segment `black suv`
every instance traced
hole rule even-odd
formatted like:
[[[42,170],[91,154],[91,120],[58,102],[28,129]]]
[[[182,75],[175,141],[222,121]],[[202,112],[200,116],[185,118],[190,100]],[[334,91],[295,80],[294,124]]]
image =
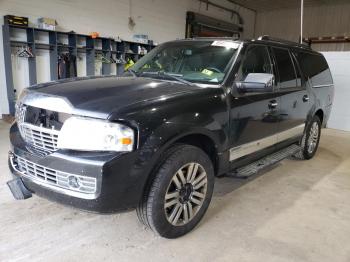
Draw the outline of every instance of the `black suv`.
[[[314,157],[320,139],[321,127],[325,126],[330,114],[333,97],[333,82],[325,57],[303,45],[263,37],[248,41],[238,41],[226,38],[213,38],[190,39],[168,42],[158,46],[140,60],[121,77],[93,77],[72,79],[41,84],[27,88],[20,96],[16,105],[16,121],[10,129],[11,150],[9,154],[9,166],[15,178],[7,183],[16,199],[25,199],[34,193],[59,202],[83,209],[99,212],[111,212],[135,208],[141,221],[163,237],[174,238],[185,234],[196,226],[207,210],[213,193],[214,177],[228,174],[232,176],[247,177],[264,167],[291,155],[305,160]]]

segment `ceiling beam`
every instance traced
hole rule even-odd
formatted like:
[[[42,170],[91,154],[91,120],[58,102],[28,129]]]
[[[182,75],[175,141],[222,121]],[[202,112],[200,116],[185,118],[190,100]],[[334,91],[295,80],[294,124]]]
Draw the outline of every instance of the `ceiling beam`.
[[[207,10],[209,5],[210,5],[220,9],[224,10],[228,12],[230,12],[232,17],[235,15],[238,19],[238,23],[242,25],[244,24],[244,21],[240,13],[235,10],[225,7],[215,3],[208,0],[198,0],[198,1],[207,5]]]
[[[258,11],[254,9],[241,4],[236,2],[237,1],[231,0],[226,0],[231,3],[239,6],[252,11],[256,13]]]

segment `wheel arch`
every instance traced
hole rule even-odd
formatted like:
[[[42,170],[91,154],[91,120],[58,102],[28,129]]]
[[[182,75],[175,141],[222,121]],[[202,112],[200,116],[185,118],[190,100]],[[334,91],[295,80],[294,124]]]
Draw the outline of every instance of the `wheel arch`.
[[[220,167],[219,152],[217,145],[217,141],[209,133],[204,130],[191,130],[193,131],[184,132],[180,135],[169,139],[158,148],[158,153],[150,162],[155,163],[149,171],[148,175],[142,190],[144,193],[148,191],[148,189],[154,178],[157,171],[160,167],[164,161],[171,153],[171,148],[177,145],[184,144],[192,145],[198,147],[204,151],[208,156],[211,160],[213,165],[214,171],[214,175],[216,175]]]
[[[324,117],[324,113],[322,109],[318,109],[317,111],[316,109],[315,116],[318,116],[321,122],[321,125],[323,125]]]
[[[219,166],[218,152],[217,147],[213,139],[206,135],[201,133],[194,133],[192,134],[188,134],[181,137],[174,141],[173,144],[186,144],[190,145],[195,146],[203,150],[208,156],[211,160],[213,165],[214,170],[214,174],[217,174]]]

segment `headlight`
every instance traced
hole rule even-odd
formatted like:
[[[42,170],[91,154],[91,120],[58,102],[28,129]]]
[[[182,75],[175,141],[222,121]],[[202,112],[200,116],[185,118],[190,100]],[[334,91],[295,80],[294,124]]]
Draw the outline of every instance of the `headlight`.
[[[106,121],[79,117],[71,117],[64,122],[64,123],[59,134],[57,147],[64,149],[71,149],[89,151],[132,151],[134,146],[135,135],[132,129],[124,125],[116,123],[111,123]]]

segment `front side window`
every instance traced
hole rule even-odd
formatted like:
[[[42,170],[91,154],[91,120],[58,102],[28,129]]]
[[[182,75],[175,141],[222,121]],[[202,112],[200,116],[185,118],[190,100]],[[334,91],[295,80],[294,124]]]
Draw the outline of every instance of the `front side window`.
[[[177,41],[164,44],[154,49],[147,55],[141,59],[131,68],[137,76],[141,76],[157,78],[164,77],[176,77],[190,82],[199,83],[218,84],[222,82],[230,69],[240,43],[231,40],[215,41],[198,40],[196,41]]]
[[[291,59],[291,57],[288,50],[286,49],[276,48],[272,48],[274,53],[278,70],[279,76],[280,89],[281,88],[294,88],[297,86],[297,82],[293,63]]]
[[[240,81],[244,82],[246,81],[250,81],[250,74],[273,74],[272,67],[267,47],[258,45],[254,46],[249,46],[243,58],[240,66],[235,78],[236,81]]]

